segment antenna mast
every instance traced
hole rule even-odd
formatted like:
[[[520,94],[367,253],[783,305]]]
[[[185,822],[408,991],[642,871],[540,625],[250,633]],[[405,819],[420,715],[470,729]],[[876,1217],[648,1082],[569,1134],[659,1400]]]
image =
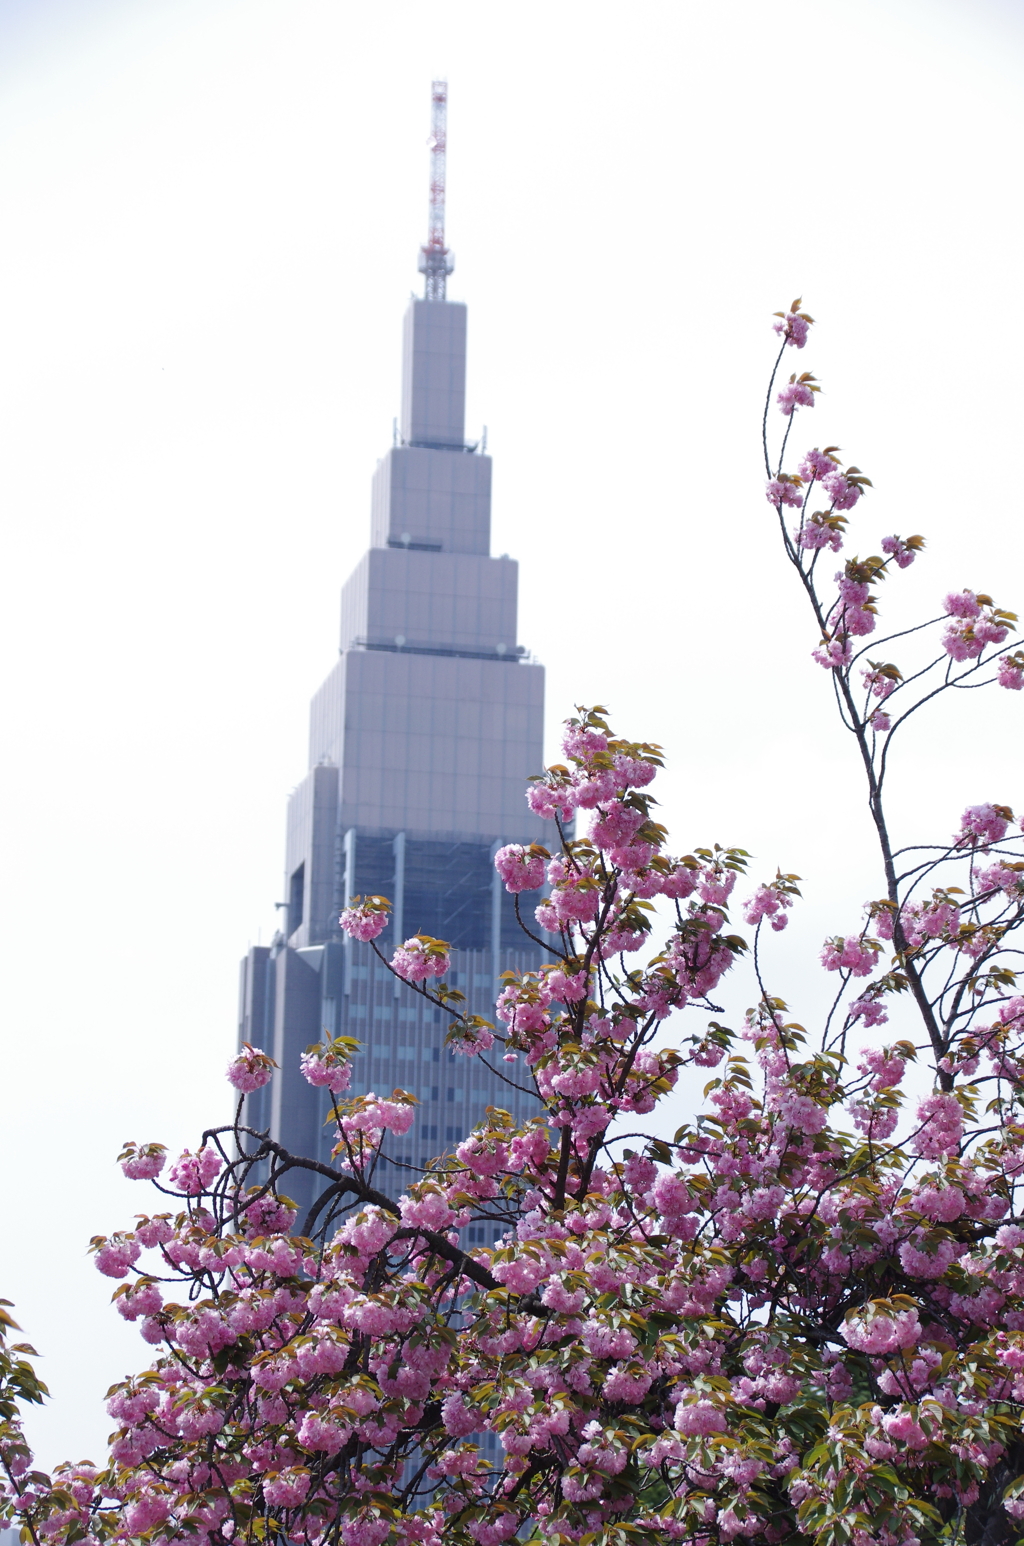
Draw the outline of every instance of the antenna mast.
[[[431,89],[432,105],[430,146],[431,158],[428,240],[420,251],[419,271],[425,275],[425,300],[442,301],[446,300],[446,280],[454,266],[454,259],[445,245],[446,136],[447,100],[447,81],[434,80]]]

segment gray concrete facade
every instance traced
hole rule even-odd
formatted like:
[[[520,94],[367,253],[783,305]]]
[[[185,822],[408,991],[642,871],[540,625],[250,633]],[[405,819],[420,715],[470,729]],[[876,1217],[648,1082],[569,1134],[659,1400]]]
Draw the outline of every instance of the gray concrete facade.
[[[378,464],[371,492],[370,547],[342,589],[339,658],[311,702],[308,772],[288,801],[282,927],[270,946],[251,950],[241,969],[239,1038],[270,1050],[281,1066],[271,1086],[247,1100],[247,1119],[293,1149],[323,1158],[333,1142],[325,1097],[302,1080],[297,1059],[309,1043],[346,1033],[360,1040],[352,1093],[408,1088],[421,1100],[409,1137],[391,1145],[398,1186],[413,1178],[409,1171],[460,1140],[489,1104],[526,1117],[533,1103],[502,1080],[500,1055],[493,1071],[444,1049],[445,1016],[394,980],[366,947],[341,936],[339,912],[355,895],[386,894],[393,904],[393,920],[378,943],[386,952],[417,931],[447,939],[454,948],[448,982],[464,991],[473,1009],[491,1018],[501,971],[537,965],[542,951],[519,930],[512,903],[493,869],[493,853],[504,842],[542,840],[548,834],[524,802],[527,779],[542,769],[544,673],[517,642],[518,564],[490,556],[491,460],[465,441],[466,307],[458,302],[412,300],[404,324],[401,439]],[[537,899],[526,895],[527,917]]]

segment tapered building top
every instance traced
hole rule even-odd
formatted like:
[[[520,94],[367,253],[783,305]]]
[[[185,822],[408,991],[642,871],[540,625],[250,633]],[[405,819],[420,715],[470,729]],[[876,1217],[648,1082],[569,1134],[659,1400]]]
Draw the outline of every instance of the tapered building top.
[[[382,949],[421,931],[452,944],[450,983],[464,993],[471,1012],[491,1015],[503,972],[537,966],[543,946],[523,934],[492,857],[503,843],[541,840],[547,833],[524,799],[527,782],[542,766],[544,672],[517,639],[518,565],[509,556],[491,557],[491,458],[465,435],[467,308],[446,298],[446,280],[453,267],[444,234],[446,84],[432,83],[430,228],[420,261],[426,296],[411,299],[405,319],[400,434],[378,464],[371,489],[370,546],[342,589],[339,656],[310,705],[309,771],[288,802],[283,928],[270,949],[256,946],[243,965],[239,1039],[271,1048],[281,1070],[272,1087],[247,1098],[247,1117],[292,1150],[331,1158],[325,1095],[304,1082],[299,1070],[301,1050],[321,1037],[352,1036],[362,1045],[351,1092],[415,1087],[420,1095],[416,1129],[391,1162],[422,1167],[439,1148],[460,1142],[477,1113],[500,1103],[520,1121],[530,1099],[476,1059],[454,1058],[443,1047],[442,1015],[430,1003],[404,993],[369,950],[340,937],[338,914],[357,895],[386,894],[393,906]]]

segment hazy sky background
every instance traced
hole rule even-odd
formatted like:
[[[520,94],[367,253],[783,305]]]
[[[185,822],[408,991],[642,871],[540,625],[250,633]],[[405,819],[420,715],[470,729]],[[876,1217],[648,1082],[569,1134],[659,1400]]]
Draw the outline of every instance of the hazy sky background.
[[[495,460],[494,549],[521,560],[521,640],[547,664],[551,732],[575,701],[607,702],[622,732],[664,741],[671,761],[662,799],[679,847],[730,841],[808,878],[806,907],[778,948],[777,986],[807,1018],[821,998],[807,955],[880,890],[849,747],[833,724],[827,680],[808,658],[815,639],[773,543],[756,441],[775,310],[800,293],[820,324],[797,363],[818,373],[826,391],[798,425],[798,444],[835,442],[875,480],[851,545],[870,552],[890,530],[926,532],[928,555],[889,589],[922,610],[951,585],[988,588],[1009,606],[1024,604],[1020,479],[1022,6],[976,0],[735,0],[731,3],[352,4],[329,0],[0,0],[0,412],[6,677],[3,772],[4,1247],[1,1286],[40,1352],[56,1401],[32,1426],[44,1462],[101,1452],[104,1390],[148,1353],[114,1312],[84,1249],[150,1203],[112,1164],[124,1137],[188,1144],[229,1105],[222,1072],[234,1038],[236,964],[250,941],[268,941],[281,888],[285,796],[305,771],[307,701],[336,657],[339,586],[368,541],[369,481],[398,409],[401,319],[425,231],[429,81],[450,79],[449,236],[458,261],[450,294],[470,303],[469,434],[486,423]],[[1020,701],[971,695],[966,731],[939,717],[910,742],[896,807],[905,834],[944,837],[969,799],[1022,804]]]

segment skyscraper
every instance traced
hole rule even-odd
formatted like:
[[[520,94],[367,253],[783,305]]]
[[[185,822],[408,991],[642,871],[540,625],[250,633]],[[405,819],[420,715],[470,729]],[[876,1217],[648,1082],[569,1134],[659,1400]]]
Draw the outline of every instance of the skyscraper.
[[[326,1158],[334,1138],[324,1125],[328,1096],[303,1081],[298,1058],[309,1043],[344,1034],[360,1039],[351,1093],[410,1089],[421,1101],[411,1134],[393,1145],[394,1160],[414,1167],[457,1142],[490,1103],[525,1117],[533,1101],[503,1079],[500,1058],[489,1068],[444,1049],[445,1016],[397,982],[364,946],[341,936],[338,913],[354,895],[385,894],[394,905],[390,925],[378,942],[385,953],[417,931],[446,939],[453,947],[448,983],[464,992],[472,1010],[491,1018],[501,971],[538,965],[541,950],[524,935],[491,860],[502,843],[539,840],[544,834],[523,798],[528,777],[542,768],[544,671],[517,642],[517,562],[490,554],[491,458],[465,438],[467,306],[446,299],[452,261],[444,239],[445,83],[434,82],[430,231],[420,259],[425,295],[411,300],[404,321],[400,432],[374,473],[371,498],[370,547],[342,588],[339,658],[311,703],[308,773],[290,797],[287,817],[284,924],[270,946],[252,948],[242,965],[238,1038],[269,1050],[281,1066],[272,1084],[247,1099],[247,1119],[295,1152]]]

